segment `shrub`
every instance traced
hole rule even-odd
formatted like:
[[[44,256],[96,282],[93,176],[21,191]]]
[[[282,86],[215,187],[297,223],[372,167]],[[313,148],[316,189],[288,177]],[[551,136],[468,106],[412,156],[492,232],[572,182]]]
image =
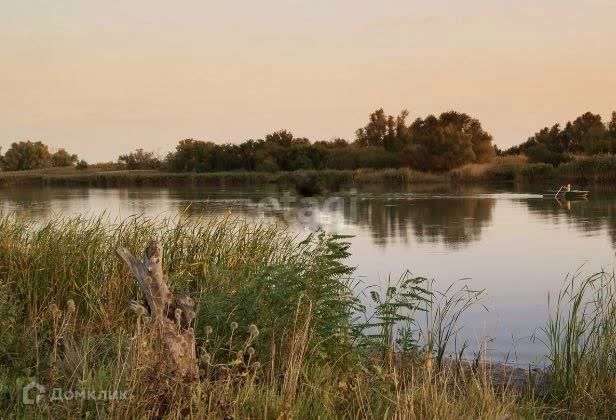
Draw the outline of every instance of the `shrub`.
[[[65,149],[61,148],[56,152],[51,155],[51,165],[54,167],[66,167],[71,166],[77,162],[78,158],[76,154],[69,154]]]
[[[597,156],[578,158],[559,166],[556,171],[559,177],[566,180],[583,183],[600,183],[607,184],[616,182],[616,155],[597,155]]]
[[[161,160],[152,152],[146,152],[142,149],[138,149],[128,154],[119,156],[118,162],[126,165],[129,170],[140,169],[157,169],[161,167]]]
[[[545,163],[538,163],[536,164],[530,164],[522,166],[518,169],[518,176],[516,180],[529,183],[548,180],[553,179],[555,175],[554,167],[552,165]]]
[[[81,159],[83,160],[78,161],[76,165],[76,169],[80,170],[84,170],[88,169],[89,165],[88,164],[85,160]]]
[[[525,153],[528,157],[530,163],[547,163],[556,166],[571,160],[571,158],[568,154],[564,153],[555,152],[548,149],[546,145],[542,143],[537,144],[527,149]]]

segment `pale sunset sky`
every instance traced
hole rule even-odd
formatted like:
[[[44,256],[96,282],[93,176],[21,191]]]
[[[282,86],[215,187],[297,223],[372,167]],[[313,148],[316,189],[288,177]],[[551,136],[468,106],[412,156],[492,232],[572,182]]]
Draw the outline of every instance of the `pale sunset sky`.
[[[342,137],[353,140],[355,130],[366,123],[369,113],[380,107],[393,114],[408,108],[411,119],[452,109],[463,111],[479,119],[501,149],[521,142],[543,126],[566,122],[586,111],[600,113],[606,121],[616,106],[616,0],[565,0],[333,1],[152,1],[3,1],[0,16],[0,144],[5,150],[14,140],[41,140],[54,148],[63,147],[91,162],[115,160],[119,154],[141,147],[164,155],[183,137],[222,142],[238,142],[283,128],[315,140]]]

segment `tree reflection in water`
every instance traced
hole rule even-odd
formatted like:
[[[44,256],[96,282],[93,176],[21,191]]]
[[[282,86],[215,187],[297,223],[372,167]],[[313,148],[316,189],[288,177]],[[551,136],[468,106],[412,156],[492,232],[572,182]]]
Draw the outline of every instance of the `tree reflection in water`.
[[[435,197],[408,199],[379,199],[359,200],[355,218],[348,209],[346,215],[350,222],[370,230],[375,243],[385,245],[391,240],[400,239],[407,242],[410,235],[414,236],[418,242],[427,243],[441,242],[451,248],[459,248],[479,239],[483,228],[491,222],[495,200],[490,198],[478,198],[456,197],[445,198]]]
[[[606,231],[610,237],[613,246],[616,248],[616,195],[609,193],[600,193],[590,197],[588,200],[570,201],[559,201],[551,199],[538,199],[526,200],[527,205],[530,213],[542,218],[545,222],[549,223],[558,224],[565,223],[576,228],[577,230],[588,233],[592,233],[602,231]]]

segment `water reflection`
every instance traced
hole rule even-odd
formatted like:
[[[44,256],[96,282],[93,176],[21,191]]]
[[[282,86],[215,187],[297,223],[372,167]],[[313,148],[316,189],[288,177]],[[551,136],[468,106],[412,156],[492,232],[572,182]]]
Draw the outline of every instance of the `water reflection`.
[[[469,287],[488,290],[494,312],[469,314],[469,324],[483,329],[466,335],[472,343],[474,336],[486,337],[485,329],[497,340],[495,347],[505,353],[512,350],[512,336],[519,360],[530,361],[543,350],[540,344],[517,340],[531,335],[547,316],[546,298],[548,293],[557,293],[565,276],[583,264],[592,272],[613,263],[616,244],[616,195],[608,193],[592,195],[588,201],[564,203],[543,199],[540,195],[486,187],[454,190],[445,186],[429,187],[372,186],[342,193],[342,204],[335,205],[323,198],[313,201],[284,201],[290,197],[274,187],[254,189],[211,189],[195,188],[173,189],[142,188],[124,189],[98,189],[24,188],[0,189],[0,212],[13,212],[21,219],[41,221],[58,214],[67,215],[107,213],[110,217],[124,218],[137,214],[152,216],[207,217],[231,214],[256,221],[284,223],[302,236],[309,230],[321,228],[331,232],[352,235],[349,264],[357,267],[356,276],[371,285],[409,269],[416,274],[436,279],[442,290],[461,277],[470,277]]]
[[[356,217],[350,222],[369,230],[375,243],[385,245],[390,241],[397,238],[408,244],[409,237],[413,237],[420,243],[442,243],[450,248],[459,248],[480,239],[482,229],[491,222],[495,199],[485,198],[477,198],[455,197],[448,199],[441,197],[399,197],[395,199],[370,198],[359,201]]]
[[[429,187],[424,186],[416,192],[397,187],[369,187],[354,194],[342,193],[341,200],[333,204],[325,198],[311,199],[289,198],[288,193],[271,188],[248,190],[238,188],[221,190],[196,188],[174,189],[141,188],[137,189],[49,188],[16,188],[0,190],[0,213],[15,212],[20,219],[45,220],[56,214],[70,215],[83,214],[97,215],[105,212],[111,216],[121,218],[136,214],[155,216],[217,216],[229,213],[255,220],[262,219],[313,230],[320,228],[334,232],[346,234],[360,229],[368,233],[375,245],[382,247],[398,242],[410,247],[412,243],[442,245],[449,249],[462,249],[472,243],[480,241],[483,231],[493,224],[493,215],[496,205],[503,198],[526,205],[528,215],[517,215],[521,224],[529,215],[554,226],[568,225],[587,235],[605,232],[610,236],[612,246],[616,247],[616,200],[614,195],[606,193],[592,197],[587,201],[560,202],[533,195],[507,194],[489,194],[485,187],[453,191],[449,188],[441,186],[430,193]]]
[[[525,201],[530,213],[540,218],[547,223],[555,225],[566,224],[575,228],[581,232],[589,235],[598,233],[604,231],[608,234],[612,242],[612,246],[616,248],[616,200],[613,194],[606,193],[593,196],[589,200],[569,201],[559,201],[551,199],[533,199]]]

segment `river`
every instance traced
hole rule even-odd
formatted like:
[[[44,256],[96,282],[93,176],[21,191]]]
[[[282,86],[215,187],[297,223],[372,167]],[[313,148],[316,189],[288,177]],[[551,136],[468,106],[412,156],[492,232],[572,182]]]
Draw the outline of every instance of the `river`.
[[[593,194],[588,201],[561,202],[542,198],[536,191],[486,187],[461,188],[417,186],[405,187],[372,186],[341,192],[336,197],[300,199],[273,187],[216,189],[212,188],[20,188],[0,189],[0,212],[14,212],[18,218],[41,221],[57,215],[96,215],[105,213],[114,219],[136,214],[189,217],[199,214],[211,217],[229,214],[254,220],[286,224],[294,232],[303,236],[319,228],[334,233],[352,235],[350,264],[357,267],[356,274],[361,283],[359,289],[374,284],[386,284],[388,276],[395,278],[408,269],[416,275],[435,279],[435,286],[441,290],[460,279],[472,289],[485,289],[484,303],[488,310],[475,306],[464,318],[465,328],[461,334],[474,349],[482,341],[494,358],[524,363],[540,362],[544,349],[540,341],[533,338],[548,317],[547,296],[558,292],[568,274],[578,271],[587,274],[603,269],[613,270],[616,242],[616,194]]]

